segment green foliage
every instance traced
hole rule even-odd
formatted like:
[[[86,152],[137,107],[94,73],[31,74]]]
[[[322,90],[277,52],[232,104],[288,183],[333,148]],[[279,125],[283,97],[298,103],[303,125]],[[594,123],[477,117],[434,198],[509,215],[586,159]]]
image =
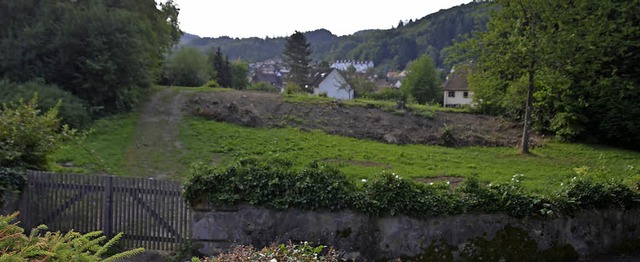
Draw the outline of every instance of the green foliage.
[[[400,90],[395,88],[384,88],[379,91],[380,92],[374,93],[367,93],[359,97],[377,100],[392,101],[406,101],[406,97],[404,93]]]
[[[193,86],[191,87],[201,86],[207,82],[210,78],[209,68],[206,56],[196,49],[192,48],[182,47],[168,56],[165,62],[163,70],[163,82],[168,85],[187,86]]]
[[[337,252],[331,247],[327,248],[321,245],[314,247],[310,243],[306,242],[294,244],[290,241],[286,244],[279,245],[274,243],[260,250],[256,250],[251,246],[235,246],[230,251],[221,254],[216,257],[207,257],[201,260],[194,257],[191,261],[198,262],[243,262],[258,261],[262,262],[275,261],[298,261],[305,262],[320,261],[335,262],[340,261]]]
[[[310,46],[304,34],[297,31],[287,38],[283,52],[283,58],[285,62],[289,67],[291,71],[289,76],[290,82],[301,87],[306,85],[308,80],[308,76],[310,72],[310,64],[311,60],[310,56],[312,53]],[[307,92],[311,92],[314,90],[304,90]]]
[[[629,62],[640,57],[635,41],[640,39],[640,20],[635,14],[636,1],[597,1],[583,0],[568,2],[546,1],[502,0],[492,2],[497,6],[491,14],[486,31],[480,32],[449,50],[453,61],[460,63],[473,62],[475,69],[469,81],[480,110],[499,114],[518,120],[523,120],[527,90],[532,91],[534,99],[533,126],[539,130],[551,133],[560,140],[572,141],[579,139],[586,141],[598,141],[631,148],[640,148],[640,138],[636,135],[639,131],[640,106],[635,102],[640,96],[638,67]]]
[[[302,87],[300,85],[290,82],[289,82],[285,85],[284,89],[284,93],[288,95],[296,94],[298,93],[302,93],[303,91]]]
[[[205,87],[209,87],[214,88],[221,87],[217,82],[216,80],[209,80],[208,82],[204,84]]]
[[[36,79],[43,79],[46,84],[56,85],[82,99],[90,108],[92,115],[98,116],[132,109],[144,89],[150,85],[157,75],[160,63],[168,50],[178,40],[180,32],[177,26],[177,10],[171,1],[158,5],[153,0],[133,1],[105,1],[101,0],[76,2],[64,1],[52,1],[44,3],[33,0],[26,0],[17,5],[1,3],[3,14],[13,13],[4,19],[8,19],[0,31],[0,71],[3,77],[15,82],[21,83]]]
[[[2,207],[6,201],[7,193],[19,193],[26,184],[26,177],[24,171],[2,167],[0,167],[0,207]]]
[[[335,210],[344,208],[348,201],[348,192],[354,187],[337,169],[318,163],[312,163],[300,171],[292,169],[292,162],[279,158],[271,159],[267,161],[251,158],[239,160],[235,165],[224,170],[220,170],[199,164],[192,166],[192,177],[184,186],[184,196],[192,205],[196,202],[205,200],[215,205],[227,205],[242,202],[279,209],[285,209],[291,207],[296,207],[314,210],[324,208]],[[200,198],[206,195],[206,199]]]
[[[9,216],[0,216],[0,261],[84,261],[115,261],[124,259],[141,253],[145,250],[142,248],[133,249],[104,258],[103,256],[108,249],[112,246],[122,237],[122,233],[119,233],[110,240],[103,244],[106,238],[98,231],[82,234],[72,231],[66,233],[56,232],[48,232],[41,234],[40,232],[48,229],[44,224],[32,230],[30,236],[24,235],[24,229],[20,227],[15,222],[18,214],[17,212]]]
[[[5,81],[0,81],[0,103],[9,103],[11,102],[18,103],[20,99],[25,100],[30,100],[36,92],[39,98],[37,107],[45,111],[55,107],[61,102],[58,108],[62,124],[67,124],[73,128],[85,128],[90,124],[91,120],[89,113],[83,101],[68,92],[61,89],[53,85],[47,85],[36,82],[29,82],[21,84],[13,83]]]
[[[640,206],[640,194],[620,182],[614,182],[602,184],[588,180],[573,181],[553,194],[535,195],[524,189],[521,185],[525,175],[515,174],[508,183],[495,183],[483,184],[475,177],[468,177],[460,188],[452,189],[448,182],[424,184],[405,179],[393,173],[383,172],[369,181],[364,179],[356,185],[335,168],[315,162],[300,171],[292,167],[292,161],[280,158],[268,158],[262,159],[251,158],[241,160],[234,165],[222,170],[199,165],[192,171],[192,176],[183,186],[183,196],[192,206],[206,201],[217,206],[233,205],[244,203],[278,209],[297,208],[309,210],[325,209],[334,210],[348,209],[367,214],[379,216],[390,216],[405,215],[418,218],[459,214],[467,212],[502,213],[515,217],[546,217],[583,210],[599,208],[628,208]]]
[[[249,85],[247,89],[251,91],[258,91],[265,92],[276,93],[280,92],[280,90],[277,86],[269,84],[265,82],[259,82],[257,83],[253,83]]]
[[[231,86],[235,89],[242,90],[246,89],[249,85],[249,81],[247,77],[249,69],[249,65],[247,62],[240,60],[236,60],[231,62],[230,66],[231,82]]]
[[[21,99],[18,104],[3,104],[3,108],[0,112],[0,167],[15,168],[21,168],[37,170],[45,170],[47,167],[47,156],[57,148],[62,140],[72,138],[76,130],[70,129],[66,125],[61,128],[59,125],[60,120],[58,117],[58,105],[50,109],[42,115],[37,108],[38,100],[36,95],[30,101],[26,103]]]
[[[433,104],[441,102],[442,92],[439,79],[435,67],[434,63],[430,56],[426,55],[422,55],[422,56],[408,65],[407,70],[407,77],[402,80],[402,86],[401,88],[406,95],[411,97],[419,104],[423,104],[427,103]]]

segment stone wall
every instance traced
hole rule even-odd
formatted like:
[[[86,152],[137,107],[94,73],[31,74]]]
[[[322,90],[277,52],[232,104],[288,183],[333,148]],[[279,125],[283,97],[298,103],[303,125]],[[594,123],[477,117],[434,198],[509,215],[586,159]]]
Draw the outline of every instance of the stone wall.
[[[469,214],[446,217],[437,217],[420,220],[402,216],[378,218],[347,211],[334,212],[290,210],[277,211],[245,205],[216,210],[196,209],[192,214],[192,237],[200,253],[213,255],[239,244],[261,247],[274,242],[278,243],[308,241],[314,244],[331,245],[349,257],[357,258],[361,261],[383,260],[402,257],[409,260],[438,261],[467,260],[475,261],[481,259],[485,261],[523,261],[540,259],[562,261],[579,258],[584,259],[609,252],[616,247],[640,238],[640,210],[595,210],[552,219],[541,219],[531,218],[519,219],[499,214]]]

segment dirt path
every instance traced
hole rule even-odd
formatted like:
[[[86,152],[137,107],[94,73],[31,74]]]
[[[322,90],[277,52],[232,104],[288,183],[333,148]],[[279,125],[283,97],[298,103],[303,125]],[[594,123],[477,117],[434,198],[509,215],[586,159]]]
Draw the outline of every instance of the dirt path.
[[[182,171],[178,161],[179,156],[182,155],[183,149],[181,142],[177,139],[183,114],[182,108],[185,101],[185,93],[174,89],[168,88],[154,93],[144,107],[135,130],[134,141],[127,155],[127,166],[132,176],[161,178],[174,178],[176,173]]]

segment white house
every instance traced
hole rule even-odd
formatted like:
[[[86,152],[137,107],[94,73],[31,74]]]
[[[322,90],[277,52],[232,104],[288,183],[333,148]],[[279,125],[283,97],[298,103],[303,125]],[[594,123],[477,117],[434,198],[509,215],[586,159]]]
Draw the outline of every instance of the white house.
[[[365,73],[369,68],[373,68],[375,66],[374,65],[373,61],[361,61],[343,60],[339,60],[335,62],[329,67],[334,68],[335,68],[339,70],[346,71],[350,66],[354,67],[357,73]]]
[[[473,101],[473,92],[469,90],[467,79],[468,71],[464,69],[459,70],[451,69],[450,73],[443,85],[444,100],[443,105],[445,107],[459,107],[463,105],[471,105]]]
[[[329,97],[337,99],[345,100],[349,100],[354,98],[354,91],[337,69],[330,69],[312,73],[308,86],[313,88],[315,95],[325,94]]]

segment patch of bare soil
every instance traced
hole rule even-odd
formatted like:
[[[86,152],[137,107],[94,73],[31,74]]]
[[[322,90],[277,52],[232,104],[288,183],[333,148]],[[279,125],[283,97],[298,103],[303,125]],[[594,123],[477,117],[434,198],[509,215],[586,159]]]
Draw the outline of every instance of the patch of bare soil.
[[[292,127],[307,130],[319,129],[327,133],[363,139],[369,139],[394,144],[418,144],[452,146],[518,146],[521,135],[521,127],[497,117],[467,113],[437,112],[433,118],[427,118],[408,112],[403,115],[394,114],[375,108],[347,106],[336,103],[313,104],[307,103],[288,103],[278,94],[233,91],[229,92],[201,93],[190,97],[187,102],[188,109],[192,114],[204,116],[214,120],[228,122],[248,127]],[[540,144],[540,137],[533,135],[533,144]]]

